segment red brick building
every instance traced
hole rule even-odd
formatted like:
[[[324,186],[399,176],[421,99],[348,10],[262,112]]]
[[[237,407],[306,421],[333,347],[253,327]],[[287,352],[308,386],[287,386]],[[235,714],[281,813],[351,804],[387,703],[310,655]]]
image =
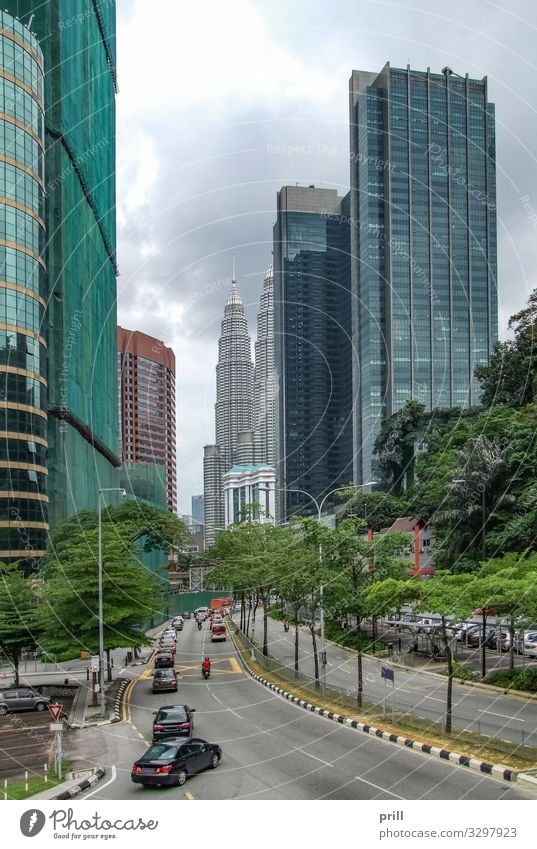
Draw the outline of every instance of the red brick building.
[[[172,350],[161,341],[141,332],[118,327],[119,436],[121,457],[124,463],[151,463],[163,465],[168,508],[172,513],[177,511],[176,432],[175,397],[175,356]]]

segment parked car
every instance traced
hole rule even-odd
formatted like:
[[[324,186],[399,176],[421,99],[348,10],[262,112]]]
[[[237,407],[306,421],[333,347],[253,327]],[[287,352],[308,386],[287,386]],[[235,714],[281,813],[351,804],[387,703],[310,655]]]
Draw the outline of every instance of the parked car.
[[[523,647],[524,653],[531,657],[537,657],[537,632],[526,632],[524,635]]]
[[[511,644],[511,636],[508,630],[496,630],[494,633],[494,648],[501,651],[506,652],[510,650]]]
[[[497,614],[497,610],[492,608],[481,608],[483,609],[478,609],[473,611],[473,615],[476,616],[496,616]]]
[[[463,623],[460,628],[456,633],[456,640],[460,642],[465,642],[468,634],[473,631],[480,628],[481,626],[475,623]]]
[[[211,642],[222,641],[226,641],[227,635],[227,631],[226,626],[222,623],[220,624],[213,624],[211,631]]]
[[[155,654],[155,662],[154,660],[155,669],[163,668],[167,668],[174,667],[175,660],[173,652],[164,651],[160,651]]]
[[[480,647],[482,644],[482,627],[477,625],[476,629],[469,630],[467,634],[467,645],[471,647]],[[495,629],[486,628],[485,633],[485,646],[491,648],[495,647]]]
[[[44,711],[49,703],[51,703],[51,699],[36,692],[28,688],[18,688],[20,689],[0,690],[0,715],[4,715],[9,712],[14,711],[33,710]]]
[[[178,687],[176,671],[172,668],[165,668],[161,669],[156,669],[153,676],[152,692],[173,691],[177,692]]]
[[[173,737],[185,736],[190,737],[194,729],[193,713],[195,712],[195,708],[190,708],[186,705],[165,705],[155,712],[155,717],[153,727],[153,741]]]
[[[131,780],[144,786],[183,785],[189,776],[208,768],[216,769],[222,758],[222,750],[220,746],[199,738],[194,738],[187,741],[175,740],[155,743],[148,748],[142,757],[134,763],[131,773]]]

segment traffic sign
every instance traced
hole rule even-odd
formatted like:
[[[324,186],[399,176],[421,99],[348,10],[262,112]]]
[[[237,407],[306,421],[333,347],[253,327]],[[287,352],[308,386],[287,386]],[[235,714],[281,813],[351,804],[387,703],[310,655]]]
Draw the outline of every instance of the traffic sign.
[[[52,722],[49,724],[49,728],[50,732],[59,732],[63,731],[63,722]]]
[[[63,704],[49,704],[47,706],[50,713],[53,721],[56,722],[59,720],[61,713],[63,709]]]
[[[381,666],[381,677],[385,679],[390,680],[394,683],[394,670],[390,668],[383,666]]]

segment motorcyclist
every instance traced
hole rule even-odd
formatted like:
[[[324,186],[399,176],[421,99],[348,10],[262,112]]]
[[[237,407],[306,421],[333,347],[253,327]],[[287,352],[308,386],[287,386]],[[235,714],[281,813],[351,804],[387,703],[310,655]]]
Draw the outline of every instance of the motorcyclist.
[[[289,631],[289,623],[287,619],[285,619],[283,623],[284,630],[285,632]]]
[[[198,630],[202,631],[202,623],[200,619],[198,619],[197,622],[197,626]]]
[[[211,662],[209,657],[205,657],[202,663],[202,674],[210,674],[211,668]]]

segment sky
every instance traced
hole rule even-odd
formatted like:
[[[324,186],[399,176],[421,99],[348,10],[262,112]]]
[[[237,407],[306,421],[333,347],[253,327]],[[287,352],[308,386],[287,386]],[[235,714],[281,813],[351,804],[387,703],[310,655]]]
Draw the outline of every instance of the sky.
[[[446,64],[459,74],[488,78],[489,99],[496,104],[496,130],[500,336],[504,336],[508,317],[522,306],[537,282],[535,247],[537,234],[536,85],[537,3],[533,0],[408,0],[227,0],[205,0],[204,4],[173,0],[118,0],[118,74],[120,91],[117,98],[118,240],[118,321],[122,326],[154,335],[176,352],[178,488],[179,514],[191,513],[191,495],[203,492],[203,445],[214,442],[215,371],[221,318],[231,279],[232,258],[235,254],[238,285],[249,319],[253,343],[263,277],[270,260],[277,191],[284,184],[314,185],[347,193],[349,180],[348,81],[352,69],[379,70],[385,64],[439,72]]]

